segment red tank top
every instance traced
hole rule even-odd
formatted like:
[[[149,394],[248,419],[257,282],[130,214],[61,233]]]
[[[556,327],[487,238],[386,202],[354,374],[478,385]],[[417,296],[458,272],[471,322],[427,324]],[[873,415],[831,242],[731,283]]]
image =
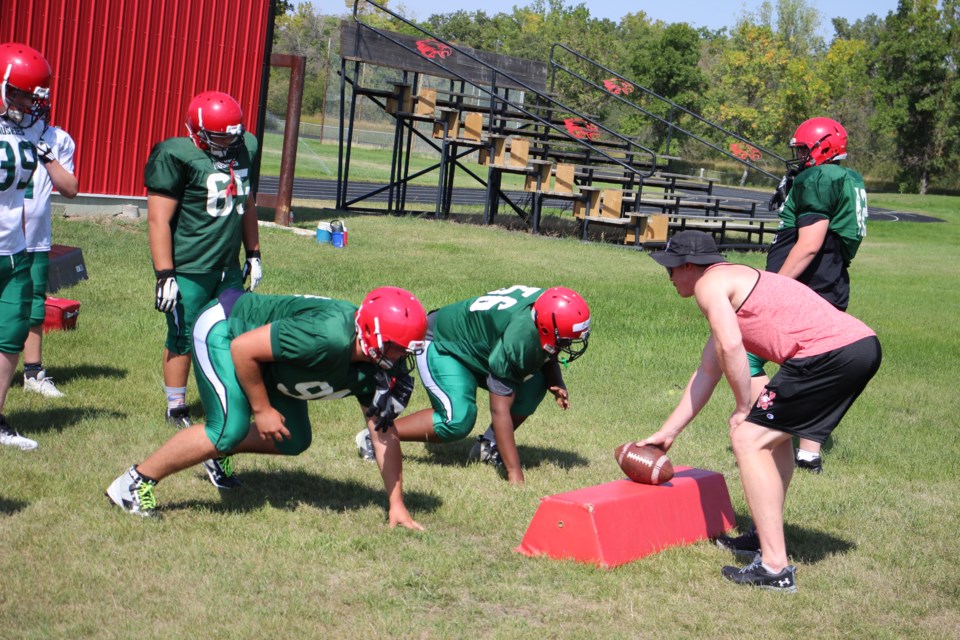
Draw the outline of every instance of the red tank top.
[[[866,337],[874,336],[875,332],[854,316],[838,310],[805,285],[790,278],[766,271],[758,271],[759,277],[754,287],[736,313],[745,348],[750,352],[779,364],[791,358],[803,358],[828,352],[846,346]],[[729,262],[710,266],[707,270],[731,266]]]

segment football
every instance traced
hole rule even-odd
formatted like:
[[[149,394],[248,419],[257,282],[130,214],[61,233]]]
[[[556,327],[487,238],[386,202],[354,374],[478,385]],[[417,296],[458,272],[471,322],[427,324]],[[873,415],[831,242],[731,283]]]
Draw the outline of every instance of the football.
[[[673,465],[663,450],[651,445],[642,446],[635,442],[629,442],[619,446],[615,450],[615,458],[622,471],[632,480],[639,483],[657,485],[669,481],[674,475]]]

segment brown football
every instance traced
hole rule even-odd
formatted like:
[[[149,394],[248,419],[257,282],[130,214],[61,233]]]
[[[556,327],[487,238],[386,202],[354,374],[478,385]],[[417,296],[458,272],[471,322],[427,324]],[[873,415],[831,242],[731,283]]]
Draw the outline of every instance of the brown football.
[[[635,442],[629,442],[619,446],[615,450],[615,456],[618,464],[624,473],[633,481],[645,484],[657,485],[669,481],[674,475],[673,465],[663,450],[651,445],[641,446]]]

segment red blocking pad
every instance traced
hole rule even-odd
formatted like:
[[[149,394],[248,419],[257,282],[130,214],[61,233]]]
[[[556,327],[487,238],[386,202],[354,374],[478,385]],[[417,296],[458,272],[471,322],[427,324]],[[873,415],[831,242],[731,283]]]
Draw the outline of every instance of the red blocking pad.
[[[697,541],[721,535],[735,527],[735,516],[723,474],[691,467],[676,467],[674,477],[670,482],[655,486],[641,484],[624,479],[543,498],[516,552],[531,556],[545,555],[557,559],[569,559],[611,568],[633,561],[668,547],[692,544]]]

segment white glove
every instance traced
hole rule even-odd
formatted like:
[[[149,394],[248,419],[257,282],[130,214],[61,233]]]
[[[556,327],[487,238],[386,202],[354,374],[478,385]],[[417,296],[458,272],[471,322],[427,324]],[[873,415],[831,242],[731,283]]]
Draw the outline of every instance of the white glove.
[[[247,253],[246,259],[242,273],[242,278],[245,283],[249,275],[250,280],[250,284],[247,290],[252,291],[256,289],[263,277],[262,265],[259,251],[252,251]]]
[[[173,269],[157,272],[156,293],[156,310],[167,313],[171,312],[175,309],[179,296],[179,288],[175,277],[175,273]]]

